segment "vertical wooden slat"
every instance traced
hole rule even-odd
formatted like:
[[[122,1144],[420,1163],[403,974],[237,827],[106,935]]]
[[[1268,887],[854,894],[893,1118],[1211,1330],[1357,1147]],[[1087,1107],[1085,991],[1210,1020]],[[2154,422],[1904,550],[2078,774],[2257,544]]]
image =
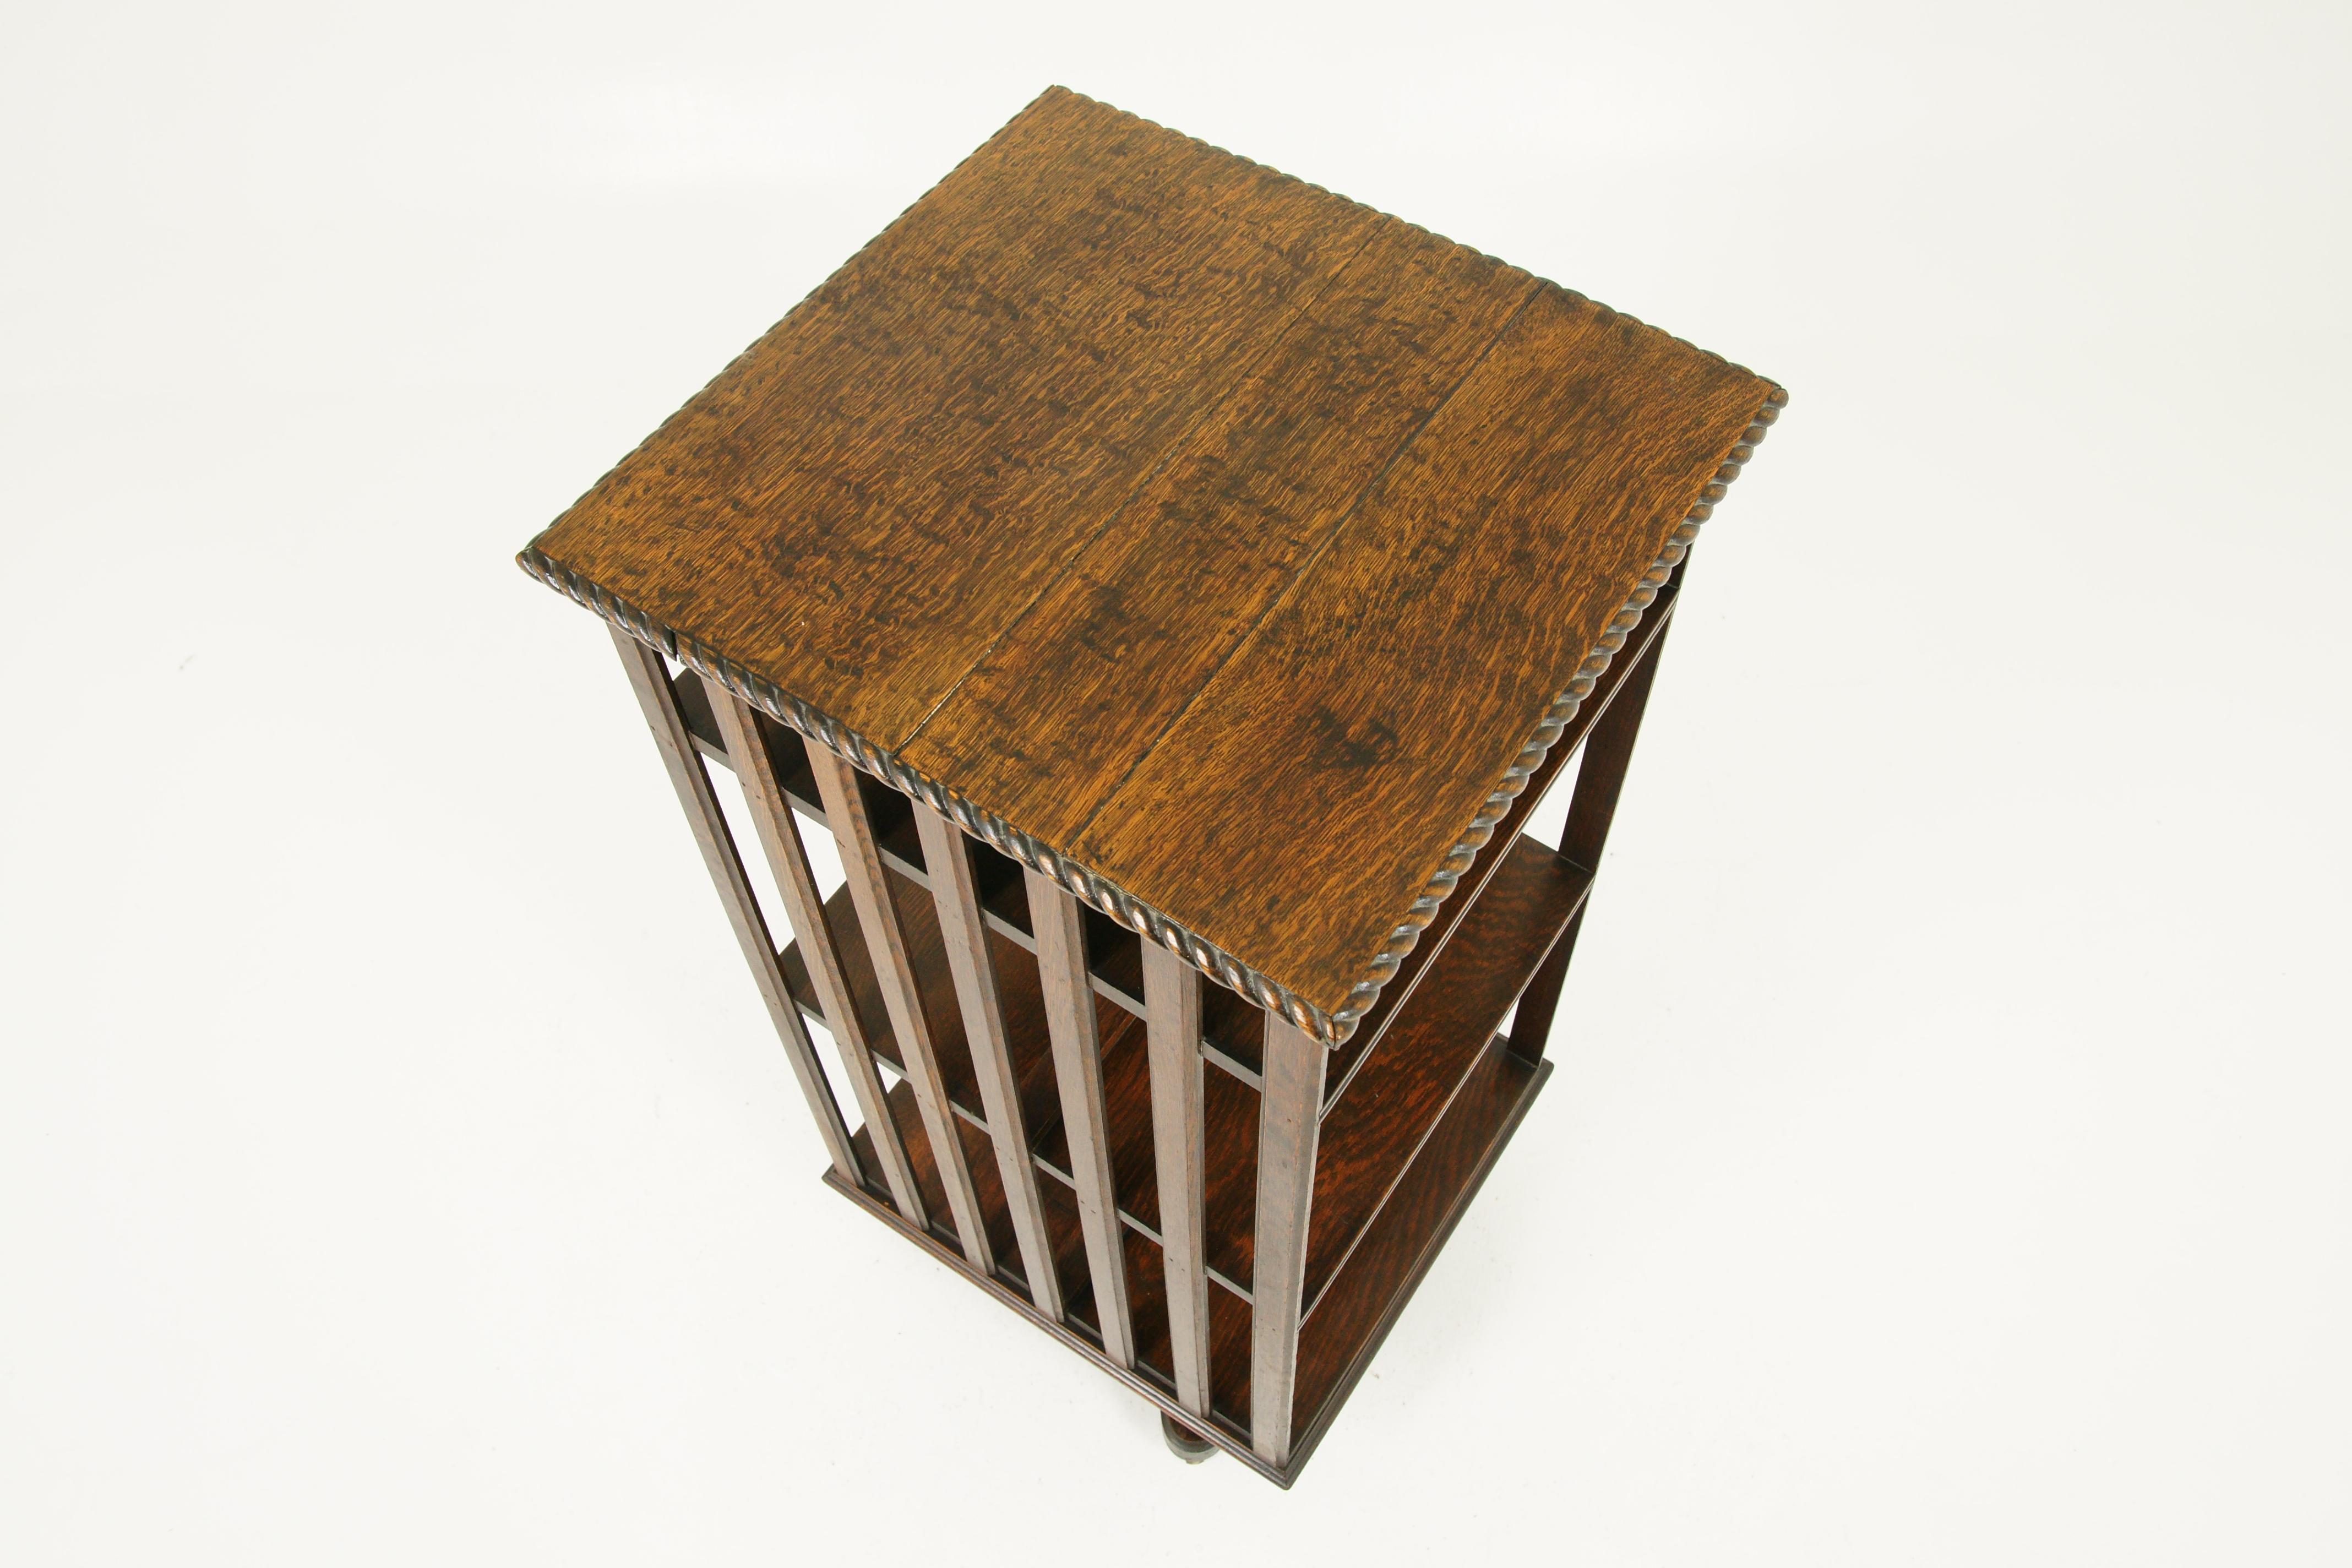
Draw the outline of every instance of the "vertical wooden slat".
[[[1597,874],[1659,662],[1673,623],[1670,619],[1653,638],[1646,656],[1624,681],[1603,714],[1587,736],[1559,849],[1564,856]],[[1586,911],[1580,909],[1520,994],[1509,1037],[1511,1051],[1529,1061],[1539,1061],[1545,1052],[1565,976]]]
[[[1000,993],[965,835],[944,816],[918,802],[915,816],[950,966],[954,979],[992,1139],[1033,1304],[1056,1323],[1064,1320],[1064,1302],[1011,1056]]]
[[[614,627],[612,636],[732,927],[811,1109],[835,1167],[846,1181],[858,1181],[858,1166],[850,1137],[797,1009],[788,994],[772,942],[743,869],[720,806],[677,707],[661,655]]]
[[[1327,1053],[1326,1047],[1275,1013],[1266,1015],[1259,1134],[1255,1247],[1252,1278],[1253,1325],[1251,1405],[1252,1448],[1271,1465],[1286,1464],[1291,1450],[1297,1347]]]
[[[1134,1339],[1123,1238],[1111,1169],[1098,1032],[1084,945],[1082,917],[1076,898],[1046,878],[1024,869],[1065,1126],[1105,1353],[1119,1366],[1134,1367]]]
[[[1179,1402],[1195,1416],[1208,1416],[1210,1397],[1208,1286],[1204,1240],[1204,1118],[1201,973],[1148,937],[1142,947],[1158,1193],[1174,1376]]]
[[[872,825],[865,807],[855,765],[824,747],[812,743],[808,753],[894,1030],[965,1258],[976,1272],[992,1274],[994,1261],[955,1118],[940,1072],[930,1030]]]
[[[895,1205],[910,1223],[922,1227],[927,1218],[898,1127],[887,1110],[884,1088],[852,997],[798,826],[772,759],[761,738],[756,711],[739,696],[716,687],[707,687],[727,752],[747,797],[754,825],[817,994],[818,1004],[844,1060]]]

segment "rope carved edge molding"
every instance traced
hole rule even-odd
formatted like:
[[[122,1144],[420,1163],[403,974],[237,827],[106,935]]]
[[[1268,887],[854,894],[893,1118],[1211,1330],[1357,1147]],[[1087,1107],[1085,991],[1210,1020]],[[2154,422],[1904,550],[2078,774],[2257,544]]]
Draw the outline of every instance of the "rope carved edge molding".
[[[1346,1042],[1452,892],[1610,665],[1789,398],[1776,386],[1562,691],[1555,698],[1504,775],[1338,1010],[1327,1012],[1103,877],[928,776],[755,672],[679,634],[530,546],[516,557],[523,570],[635,637],[733,692],[804,737],[945,816],[964,831],[1046,878],[1117,922],[1171,951],[1193,967],[1334,1048]]]
[[[1346,1042],[1463,878],[1507,814],[1622,648],[1742,468],[1788,402],[1786,390],[1775,386],[1658,555],[1582,662],[1566,688],[1556,697],[1507,772],[1372,961],[1367,977],[1353,987],[1340,1008],[1328,1016],[1331,1030],[1322,1037],[1334,1046]]]

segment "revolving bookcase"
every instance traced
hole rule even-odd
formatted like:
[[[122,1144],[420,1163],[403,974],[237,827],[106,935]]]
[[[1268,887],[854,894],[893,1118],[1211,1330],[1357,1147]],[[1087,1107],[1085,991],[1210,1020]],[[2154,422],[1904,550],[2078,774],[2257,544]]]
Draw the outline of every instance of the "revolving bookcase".
[[[1545,1082],[1545,1043],[1695,536],[1786,399],[1774,384],[1546,280],[1289,177],[1057,88],[1033,103],[776,325],[523,552],[524,568],[604,617],[812,1112],[838,1191],[1151,1403],[1187,1458],[1223,1450],[1286,1487],[1297,1477]],[[718,794],[737,786],[776,892],[763,906]],[[1557,847],[1521,832],[1555,784],[1570,793]],[[845,878],[828,896],[808,856],[807,829],[829,833]]]

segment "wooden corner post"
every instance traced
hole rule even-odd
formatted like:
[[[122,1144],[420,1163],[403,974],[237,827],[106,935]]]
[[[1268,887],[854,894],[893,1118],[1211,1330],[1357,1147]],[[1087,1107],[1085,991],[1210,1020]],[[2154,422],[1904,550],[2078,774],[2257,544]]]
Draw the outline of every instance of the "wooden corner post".
[[[1273,1466],[1287,1464],[1292,1444],[1299,1330],[1303,1315],[1307,1256],[1328,1052],[1323,1044],[1270,1011],[1265,1017],[1262,1102],[1260,1110],[1253,1282],[1251,1431],[1254,1452]]]
[[[611,634],[709,871],[835,1169],[845,1182],[862,1183],[861,1170],[850,1135],[796,1006],[788,992],[772,940],[749,882],[717,796],[677,705],[662,655],[615,627]]]

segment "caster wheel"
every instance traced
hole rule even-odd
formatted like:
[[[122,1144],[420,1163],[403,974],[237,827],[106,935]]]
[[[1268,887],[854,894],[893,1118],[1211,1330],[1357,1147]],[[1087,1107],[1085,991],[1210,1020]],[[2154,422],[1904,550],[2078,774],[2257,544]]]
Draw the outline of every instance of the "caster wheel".
[[[1163,1413],[1160,1418],[1163,1437],[1170,1450],[1188,1464],[1198,1465],[1214,1456],[1218,1450],[1215,1445],[1202,1437],[1189,1427]]]

